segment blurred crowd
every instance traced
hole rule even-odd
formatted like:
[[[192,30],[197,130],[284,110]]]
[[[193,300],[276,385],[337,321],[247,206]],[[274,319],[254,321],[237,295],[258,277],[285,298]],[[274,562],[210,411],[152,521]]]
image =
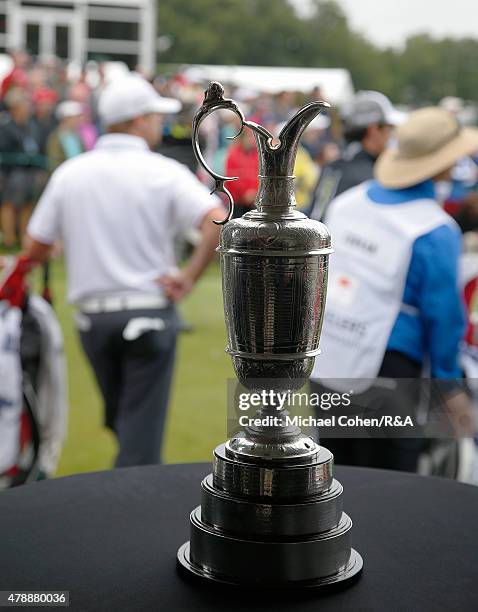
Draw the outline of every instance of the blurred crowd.
[[[17,50],[11,53],[12,67],[4,77],[0,87],[1,99],[0,132],[1,208],[1,226],[4,247],[14,247],[23,235],[32,211],[48,180],[50,173],[64,161],[92,148],[95,144],[99,129],[95,111],[96,96],[102,81],[102,71],[98,73],[98,86],[94,88],[87,81],[85,71],[72,81],[63,63],[54,60],[44,63],[34,62],[24,50]]]
[[[11,52],[12,66],[0,84],[0,217],[2,245],[8,248],[17,246],[22,239],[32,211],[44,188],[52,171],[64,161],[93,148],[98,137],[103,131],[98,115],[98,101],[105,84],[117,74],[108,64],[90,63],[82,69],[75,70],[54,58],[44,61],[34,60],[22,49]],[[355,155],[354,147],[369,148],[374,159],[383,151],[392,135],[390,131],[373,134],[371,145],[362,143],[367,124],[356,125],[357,111],[352,102],[348,106],[321,114],[310,124],[301,140],[295,170],[295,187],[298,207],[310,212],[317,203],[317,185],[322,168],[345,156]],[[218,173],[240,177],[238,181],[228,183],[236,205],[236,217],[252,208],[258,185],[258,156],[253,137],[247,129],[236,141],[231,139],[239,130],[238,118],[233,112],[221,111],[210,116],[203,123],[201,137],[207,163]],[[190,78],[186,70],[168,77],[148,77],[138,67],[138,72],[147,77],[161,95],[179,99],[182,104],[182,112],[164,118],[162,142],[157,148],[160,152],[185,164],[205,182],[209,179],[198,170],[191,143],[191,120],[201,102],[206,83],[196,78]],[[309,93],[285,91],[274,94],[239,87],[227,89],[226,95],[239,103],[247,118],[261,124],[276,136],[299,107],[312,100],[327,100],[327,93],[317,84],[311,83]],[[441,186],[439,197],[465,231],[478,227],[478,173],[474,161],[468,158],[459,163],[453,173],[452,182]],[[455,98],[445,98],[440,105],[458,116],[464,109],[462,101]]]
[[[103,131],[98,115],[98,99],[106,83],[117,76],[111,67],[91,62],[82,70],[73,70],[59,60],[35,61],[23,49],[11,52],[12,65],[0,84],[0,218],[3,247],[12,248],[20,243],[32,211],[53,171],[64,161],[93,148],[98,137]],[[227,112],[206,120],[202,136],[207,158],[216,170],[241,174],[241,179],[232,188],[239,211],[252,206],[258,183],[257,175],[258,159],[253,140],[246,134],[233,143],[227,138],[237,133],[237,116]],[[177,98],[182,102],[182,112],[164,118],[162,143],[157,147],[160,152],[185,164],[195,173],[197,166],[191,145],[191,120],[202,99],[206,83],[186,78],[185,74],[179,73],[169,77],[148,78],[161,95]],[[308,129],[299,152],[296,170],[297,199],[300,207],[307,205],[321,165],[339,156],[340,124],[331,117],[321,116]],[[247,116],[266,126],[273,133],[278,133],[281,127],[302,103],[324,97],[319,88],[315,86],[308,95],[285,92],[275,95],[237,89],[226,92],[237,99]]]

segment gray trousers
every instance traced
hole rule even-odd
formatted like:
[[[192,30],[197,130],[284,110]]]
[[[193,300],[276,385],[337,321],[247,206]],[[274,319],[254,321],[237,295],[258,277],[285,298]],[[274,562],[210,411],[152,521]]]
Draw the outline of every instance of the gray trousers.
[[[174,304],[161,309],[133,310],[92,314],[78,313],[77,318],[82,346],[91,364],[104,400],[105,410],[105,424],[115,432],[119,443],[119,452],[115,462],[116,467],[159,463],[163,433],[172,380],[179,320]]]

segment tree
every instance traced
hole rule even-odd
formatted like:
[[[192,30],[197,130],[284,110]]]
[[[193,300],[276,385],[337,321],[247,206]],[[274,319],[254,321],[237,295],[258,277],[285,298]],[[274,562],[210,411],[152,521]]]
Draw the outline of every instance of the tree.
[[[425,102],[436,103],[443,97],[449,95],[457,96],[467,99],[475,98],[478,87],[478,76],[476,69],[478,58],[478,41],[471,39],[456,39],[448,38],[437,40],[425,34],[421,34],[408,38],[405,48],[400,58],[400,80],[403,91],[411,102]]]
[[[174,62],[261,65],[299,65],[296,52],[301,46],[300,37],[298,29],[299,21],[293,8],[286,0],[223,0],[162,0],[159,5],[158,17],[160,33],[171,35],[172,43],[170,49],[160,56],[163,62]]]
[[[320,67],[336,67],[349,69],[356,89],[378,89],[397,101],[412,103],[436,102],[445,95],[457,95],[466,99],[473,99],[478,91],[478,39],[435,39],[426,34],[409,37],[403,51],[378,48],[363,36],[350,28],[346,15],[334,0],[313,0],[313,12],[307,18],[299,16],[287,0],[158,0],[158,30],[161,35],[168,35],[172,42],[170,48],[160,54],[160,62]]]

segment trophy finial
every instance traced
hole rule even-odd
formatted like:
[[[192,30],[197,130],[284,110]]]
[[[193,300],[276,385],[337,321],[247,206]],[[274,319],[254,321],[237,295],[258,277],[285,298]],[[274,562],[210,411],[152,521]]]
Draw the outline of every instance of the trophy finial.
[[[225,91],[223,86],[217,81],[212,81],[209,85],[205,92],[204,103],[202,104],[214,104],[225,101],[224,95]]]

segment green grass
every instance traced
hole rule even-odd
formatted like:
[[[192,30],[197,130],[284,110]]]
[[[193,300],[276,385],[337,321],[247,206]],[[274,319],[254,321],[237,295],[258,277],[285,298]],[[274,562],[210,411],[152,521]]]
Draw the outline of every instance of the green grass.
[[[171,401],[168,414],[162,460],[167,463],[211,461],[213,448],[226,438],[226,407],[227,379],[234,376],[229,357],[224,351],[226,340],[222,303],[221,285],[218,264],[213,264],[181,307],[182,316],[194,327],[193,332],[181,334]],[[70,409],[69,414],[68,436],[56,476],[106,469],[111,467],[116,451],[116,443],[113,435],[102,426],[103,411],[101,399],[91,371],[82,351],[73,321],[73,308],[66,304],[66,282],[63,261],[54,261],[51,267],[51,279],[55,309],[63,331],[68,368]],[[34,286],[38,287],[38,279],[34,279]]]

